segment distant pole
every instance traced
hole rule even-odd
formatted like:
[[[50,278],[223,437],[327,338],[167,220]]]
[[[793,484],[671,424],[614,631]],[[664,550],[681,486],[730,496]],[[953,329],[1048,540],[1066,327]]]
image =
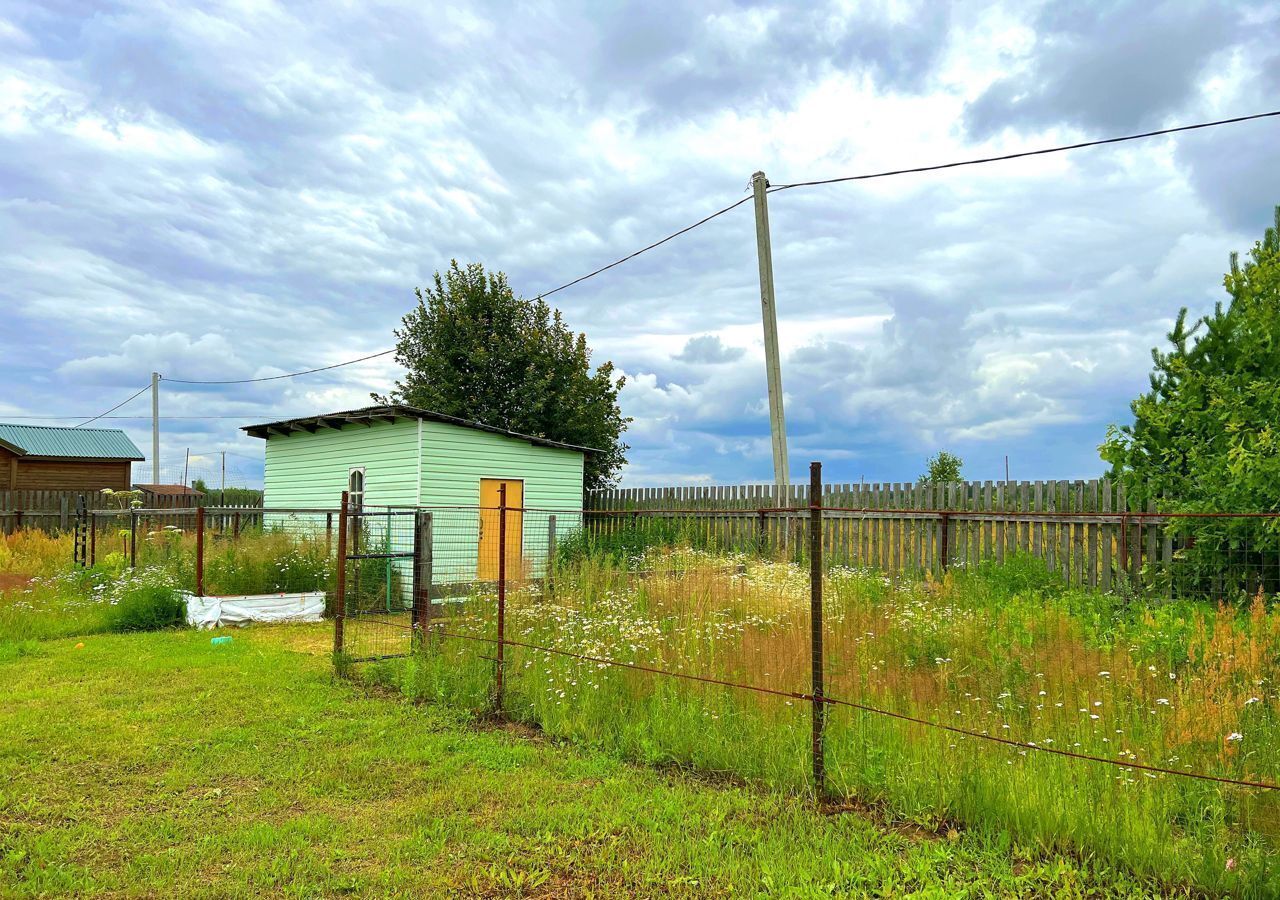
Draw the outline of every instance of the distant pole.
[[[152,372],[152,481],[155,485],[161,482],[160,472],[160,449],[159,400],[159,384],[161,377],[158,372]]]
[[[184,473],[182,481],[183,486],[186,488],[189,469],[189,457],[190,453],[189,448],[186,448],[186,453],[184,461]]]
[[[1004,458],[1005,466],[1005,483],[1009,482],[1010,478],[1009,469],[1009,457],[1007,453]]]
[[[784,500],[789,483],[789,469],[776,316],[776,307],[766,189],[768,182],[764,173],[758,170],[752,175],[763,326],[775,482]]]
[[[226,470],[226,452],[224,449],[221,453],[221,472],[220,505],[225,505]]]

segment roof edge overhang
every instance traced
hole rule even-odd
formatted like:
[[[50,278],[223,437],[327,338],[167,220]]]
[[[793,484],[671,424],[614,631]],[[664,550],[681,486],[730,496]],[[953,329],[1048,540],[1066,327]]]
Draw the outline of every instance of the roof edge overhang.
[[[145,461],[145,457],[140,456],[120,457],[107,457],[68,455],[45,455],[23,454],[24,459],[30,461],[45,461],[68,460],[90,462],[138,462]]]
[[[299,432],[315,433],[323,429],[340,429],[353,423],[370,427],[379,422],[393,423],[399,419],[411,419],[432,421],[464,427],[526,441],[534,445],[587,453],[600,453],[599,449],[575,445],[511,431],[498,427],[401,404],[368,407],[246,426],[240,428],[250,436],[265,439],[275,436],[286,436]]]
[[[11,443],[0,438],[0,448],[8,451],[19,457],[25,457],[28,455],[26,450],[19,446]]]

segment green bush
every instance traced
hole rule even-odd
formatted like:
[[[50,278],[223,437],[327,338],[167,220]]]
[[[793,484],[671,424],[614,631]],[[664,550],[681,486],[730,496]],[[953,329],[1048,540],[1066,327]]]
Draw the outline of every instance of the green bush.
[[[110,630],[117,632],[130,632],[151,631],[183,626],[186,622],[186,604],[182,594],[167,574],[160,570],[140,570],[139,574],[121,579],[113,588],[109,616]]]

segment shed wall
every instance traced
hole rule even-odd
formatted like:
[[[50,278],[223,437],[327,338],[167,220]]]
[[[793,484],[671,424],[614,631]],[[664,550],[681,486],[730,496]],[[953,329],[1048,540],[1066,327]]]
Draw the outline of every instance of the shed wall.
[[[522,439],[439,423],[423,421],[422,506],[439,508],[433,512],[433,580],[439,583],[466,582],[477,578],[481,519],[475,508],[480,505],[480,481],[486,478],[523,480],[525,512],[508,514],[522,519],[517,525],[513,522],[508,533],[521,536],[520,554],[526,561],[523,574],[538,577],[544,570],[549,547],[550,516],[554,514],[557,541],[581,527],[584,458],[582,452],[534,445]],[[487,521],[492,522],[495,514],[489,513]]]
[[[337,509],[342,491],[347,489],[350,468],[362,466],[366,469],[366,505],[414,506],[417,501],[417,422],[410,420],[399,420],[394,423],[350,424],[338,429],[320,429],[313,433],[295,432],[287,436],[271,435],[265,443],[264,507]]]
[[[107,488],[126,491],[130,486],[131,462],[116,460],[35,459],[17,456],[0,449],[0,489],[17,490],[63,490],[92,492]]]

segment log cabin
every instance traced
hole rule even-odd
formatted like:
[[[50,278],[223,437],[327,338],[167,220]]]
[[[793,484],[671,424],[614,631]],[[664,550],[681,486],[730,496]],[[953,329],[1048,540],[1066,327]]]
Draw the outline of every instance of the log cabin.
[[[131,463],[145,459],[136,445],[120,429],[104,429],[40,426],[0,423],[0,490],[97,491],[104,489],[127,490],[131,487]]]

